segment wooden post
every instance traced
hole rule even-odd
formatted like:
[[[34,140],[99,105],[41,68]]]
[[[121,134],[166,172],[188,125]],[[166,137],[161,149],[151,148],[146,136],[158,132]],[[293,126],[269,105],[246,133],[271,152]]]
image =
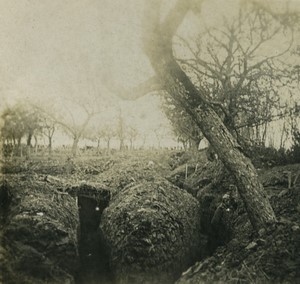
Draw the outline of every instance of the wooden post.
[[[188,164],[186,164],[185,173],[185,181],[187,179],[188,175]]]

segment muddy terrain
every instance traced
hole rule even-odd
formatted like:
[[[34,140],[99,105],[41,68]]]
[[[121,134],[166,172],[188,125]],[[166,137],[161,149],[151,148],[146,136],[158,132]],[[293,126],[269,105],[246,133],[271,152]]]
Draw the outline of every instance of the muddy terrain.
[[[33,157],[29,159],[13,159],[5,161],[2,171],[0,198],[1,206],[1,245],[0,249],[1,271],[1,282],[6,283],[205,283],[296,283],[300,281],[300,189],[300,164],[258,169],[261,180],[267,192],[279,223],[255,235],[231,177],[218,161],[209,161],[204,151],[198,155],[175,151],[129,151],[94,157],[80,157],[73,159],[66,157]]]

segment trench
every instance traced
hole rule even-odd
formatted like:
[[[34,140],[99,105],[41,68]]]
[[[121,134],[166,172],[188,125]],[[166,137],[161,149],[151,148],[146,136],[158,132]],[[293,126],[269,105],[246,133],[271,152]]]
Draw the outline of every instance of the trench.
[[[110,284],[114,283],[113,273],[110,269],[109,256],[109,251],[105,245],[104,239],[100,232],[99,227],[104,209],[109,205],[109,199],[106,194],[100,191],[99,196],[93,197],[78,193],[78,202],[79,220],[80,228],[78,231],[78,248],[80,265],[75,276],[74,274],[76,284],[90,284],[103,283]],[[224,235],[224,227],[222,230],[214,231],[213,234],[208,234],[208,242],[203,242],[203,255],[198,257],[198,261],[212,254],[219,245],[222,245],[229,240]],[[212,207],[213,199],[209,198],[202,202],[202,228],[206,234],[210,232],[210,223],[213,213]],[[1,220],[1,224],[5,222],[5,214],[8,210],[11,198],[8,185],[3,185],[0,194],[1,206],[0,211],[2,217]],[[178,277],[180,276],[182,271],[178,272]]]
[[[78,195],[78,204],[80,227],[78,234],[79,246],[78,250],[80,259],[80,267],[76,276],[75,279],[76,284],[113,283],[112,275],[109,264],[109,255],[103,238],[99,229],[101,218],[103,211],[108,205],[108,201],[98,201],[94,198]]]
[[[80,227],[78,234],[79,248],[80,267],[76,276],[75,277],[76,284],[94,284],[98,283],[113,284],[114,280],[113,274],[110,268],[109,257],[109,249],[106,247],[104,239],[99,228],[103,211],[108,206],[109,200],[102,198],[98,199],[86,196],[78,195],[78,204]],[[202,218],[201,225],[203,231],[201,233],[205,240],[202,244],[202,253],[197,257],[197,261],[200,261],[213,254],[218,247],[227,243],[230,239],[230,235],[223,226],[221,230],[216,231],[211,229],[211,220],[214,214],[215,208],[212,209],[213,200],[209,198],[202,203],[201,218]],[[182,275],[180,271],[179,276]]]

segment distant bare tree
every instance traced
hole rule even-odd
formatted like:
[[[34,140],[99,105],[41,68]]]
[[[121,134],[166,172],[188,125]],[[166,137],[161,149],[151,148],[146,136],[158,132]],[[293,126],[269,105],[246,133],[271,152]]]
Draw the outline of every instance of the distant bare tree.
[[[117,122],[116,135],[118,137],[119,141],[119,150],[124,150],[125,146],[125,142],[126,134],[125,130],[126,124],[125,126],[125,121],[124,117],[122,113],[122,111],[120,108],[119,113],[117,118]]]
[[[52,118],[48,116],[44,116],[42,122],[42,131],[43,135],[47,138],[48,142],[48,152],[50,156],[52,154],[52,150],[53,138],[56,128],[56,124],[58,124]]]
[[[130,144],[130,149],[132,150],[134,147],[134,143],[136,139],[139,135],[139,133],[136,127],[132,126],[128,126],[130,127],[127,127],[127,133]]]
[[[107,150],[110,150],[110,146],[112,138],[116,136],[116,133],[114,129],[108,126],[107,125],[104,129],[104,139],[106,142]]]

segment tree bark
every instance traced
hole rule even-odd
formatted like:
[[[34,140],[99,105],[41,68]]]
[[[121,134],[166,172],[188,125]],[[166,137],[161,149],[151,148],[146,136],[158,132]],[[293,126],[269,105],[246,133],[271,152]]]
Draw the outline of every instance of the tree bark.
[[[96,152],[98,156],[100,153],[100,146],[101,138],[98,137],[97,140],[97,151]]]
[[[78,136],[77,138],[76,136],[73,141],[72,148],[71,152],[73,157],[76,157],[77,153],[78,146],[79,140]]]
[[[133,150],[133,139],[131,138],[129,139],[130,143],[130,150]]]
[[[228,130],[220,118],[210,105],[206,102],[204,94],[200,93],[193,84],[177,63],[174,58],[172,50],[172,38],[178,27],[180,25],[189,9],[189,1],[179,0],[171,11],[167,16],[165,21],[160,25],[156,15],[158,11],[153,11],[150,4],[151,13],[148,15],[144,45],[144,49],[156,73],[160,79],[163,86],[168,92],[194,120],[224,164],[234,176],[239,193],[243,201],[251,223],[256,231],[266,227],[268,224],[276,221],[276,217],[262,186],[258,179],[256,171],[250,160],[243,155],[236,140]]]
[[[48,136],[48,152],[50,156],[52,153],[52,136]]]
[[[21,158],[23,156],[22,145],[21,143],[22,137],[18,137],[17,140],[17,145],[16,147],[17,151],[16,155],[20,155]]]
[[[36,135],[34,135],[35,145],[34,143],[35,154],[37,154],[38,150],[38,139]]]
[[[31,142],[33,134],[30,132],[28,133],[27,142],[27,146],[30,147],[31,147]]]

